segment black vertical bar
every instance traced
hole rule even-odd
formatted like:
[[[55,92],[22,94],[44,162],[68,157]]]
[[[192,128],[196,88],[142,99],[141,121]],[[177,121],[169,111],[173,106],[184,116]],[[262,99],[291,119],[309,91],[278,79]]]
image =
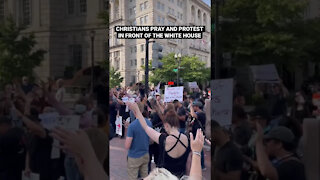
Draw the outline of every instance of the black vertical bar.
[[[149,62],[147,61],[149,61],[148,57],[149,59],[149,39],[146,39],[146,43],[145,48],[146,46],[145,51],[146,49],[145,65],[145,93],[147,97],[148,95],[148,91],[149,89],[148,84],[148,80],[149,66]]]
[[[91,49],[91,59],[92,57],[91,62],[91,93],[93,93],[94,85],[94,37],[91,37],[92,48]]]
[[[214,62],[215,70],[215,75],[214,79],[219,79],[220,77],[220,64],[219,53],[220,55],[219,48],[219,40],[218,42],[219,34],[219,0],[215,0],[215,29],[214,27],[215,33],[215,63]]]

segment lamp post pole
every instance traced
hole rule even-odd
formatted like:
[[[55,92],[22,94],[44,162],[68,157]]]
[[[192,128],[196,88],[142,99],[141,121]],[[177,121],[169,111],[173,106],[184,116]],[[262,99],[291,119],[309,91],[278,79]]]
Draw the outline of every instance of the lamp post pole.
[[[179,74],[181,59],[181,53],[177,54],[175,54],[175,58],[177,62],[177,66],[178,64],[177,69],[177,86],[179,86]]]

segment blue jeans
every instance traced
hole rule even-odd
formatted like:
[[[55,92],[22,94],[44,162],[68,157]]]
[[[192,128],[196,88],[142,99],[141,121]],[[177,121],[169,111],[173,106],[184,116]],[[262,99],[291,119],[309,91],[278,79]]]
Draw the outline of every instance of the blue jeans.
[[[83,179],[82,175],[81,175],[77,165],[75,159],[67,155],[66,154],[64,165],[65,165],[65,169],[66,179],[69,180],[83,180]]]

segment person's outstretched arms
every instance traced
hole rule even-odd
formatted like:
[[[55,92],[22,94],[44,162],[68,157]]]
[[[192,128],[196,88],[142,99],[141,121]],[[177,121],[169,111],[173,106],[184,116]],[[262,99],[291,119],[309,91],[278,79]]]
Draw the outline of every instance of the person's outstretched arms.
[[[141,125],[147,134],[152,140],[158,144],[159,144],[159,138],[161,134],[162,133],[160,133],[148,126],[145,120],[145,119],[140,111],[140,110],[137,104],[135,103],[127,102],[127,104],[129,108],[134,114],[137,119],[138,119]]]
[[[201,153],[204,143],[204,138],[203,133],[201,129],[198,129],[196,135],[195,140],[192,133],[190,133],[190,138],[192,154],[192,158],[190,174],[190,179],[195,180],[201,180],[202,178],[201,159]]]
[[[63,129],[59,128],[55,128],[52,132],[52,136],[56,139],[60,141],[63,145],[60,147],[64,149],[64,150],[73,154],[76,160],[79,169],[82,173],[84,177],[85,180],[106,180],[109,178],[108,177],[103,168],[101,164],[97,158],[88,136],[87,135],[84,130],[79,130],[75,132],[67,131]]]

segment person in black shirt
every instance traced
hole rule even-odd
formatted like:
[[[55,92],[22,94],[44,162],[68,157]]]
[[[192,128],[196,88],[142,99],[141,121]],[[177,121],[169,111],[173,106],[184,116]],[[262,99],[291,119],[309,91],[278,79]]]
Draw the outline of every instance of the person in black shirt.
[[[111,133],[115,134],[116,129],[115,120],[116,122],[117,110],[117,101],[116,103],[113,99],[113,96],[110,96],[109,99],[109,116],[112,129],[113,132]]]
[[[256,146],[257,162],[259,170],[264,177],[273,180],[305,180],[305,176],[304,165],[294,153],[295,146],[294,141],[295,137],[291,130],[287,128],[282,126],[274,127],[270,132],[263,136],[263,131],[261,125],[257,123],[256,126],[257,131]],[[274,158],[273,161],[269,161],[269,157]]]
[[[213,163],[214,169],[214,178],[212,179],[220,180],[229,179],[236,180],[240,180],[241,178],[241,174],[243,162],[243,160],[241,152],[231,140],[230,135],[227,130],[219,125],[216,121],[212,121],[214,144],[216,145]]]
[[[177,112],[178,117],[180,126],[179,129],[179,130],[181,133],[185,133],[186,127],[187,113],[186,109],[183,106],[178,100],[174,100],[173,102],[176,110]]]
[[[21,178],[21,172],[23,171],[25,164],[25,156],[26,152],[25,143],[24,138],[25,140],[25,135],[24,131],[20,128],[16,127],[12,128],[12,124],[10,119],[4,117],[0,117],[0,179],[16,180],[20,180]]]
[[[180,178],[181,177],[186,174],[186,166],[188,157],[191,150],[190,145],[190,141],[188,137],[184,134],[183,134],[178,131],[179,125],[179,121],[176,112],[173,110],[169,110],[166,114],[163,123],[165,129],[167,133],[160,133],[156,131],[150,127],[146,124],[145,119],[139,109],[138,105],[135,103],[131,103],[127,103],[129,107],[134,113],[144,130],[148,135],[150,139],[159,144],[160,148],[159,147],[160,152],[159,167],[162,167],[168,170],[173,174]]]

